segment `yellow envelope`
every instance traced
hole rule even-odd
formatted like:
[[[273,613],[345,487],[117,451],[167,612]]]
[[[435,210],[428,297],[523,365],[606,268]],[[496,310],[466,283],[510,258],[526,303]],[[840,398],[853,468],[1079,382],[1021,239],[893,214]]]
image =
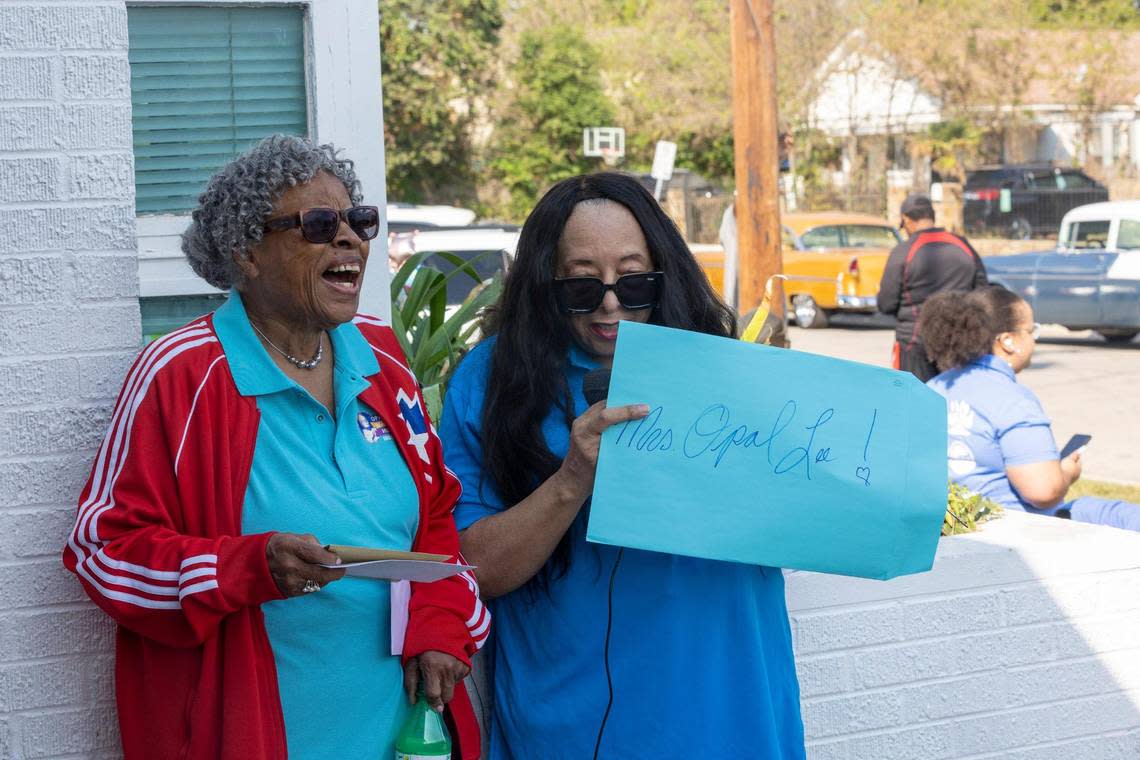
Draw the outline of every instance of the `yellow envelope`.
[[[330,544],[323,548],[336,554],[345,563],[350,563],[383,560],[411,560],[444,562],[452,559],[449,555],[381,549]]]

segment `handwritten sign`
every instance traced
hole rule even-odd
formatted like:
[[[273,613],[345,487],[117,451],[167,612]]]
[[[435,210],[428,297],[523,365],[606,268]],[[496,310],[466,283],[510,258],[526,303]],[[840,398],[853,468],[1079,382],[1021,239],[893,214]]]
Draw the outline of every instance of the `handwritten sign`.
[[[651,325],[622,322],[607,404],[647,403],[652,409],[649,417],[610,428],[603,437],[588,527],[589,541],[690,556],[882,579],[927,570],[932,564],[947,500],[946,409],[944,400],[909,373]]]

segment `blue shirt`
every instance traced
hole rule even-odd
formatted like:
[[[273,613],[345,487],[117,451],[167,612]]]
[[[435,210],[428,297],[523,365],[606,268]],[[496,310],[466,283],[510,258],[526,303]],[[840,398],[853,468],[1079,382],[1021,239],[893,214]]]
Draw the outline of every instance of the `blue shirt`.
[[[615,699],[599,754],[604,758],[669,758],[691,753],[693,757],[787,759],[804,757],[803,729],[781,570],[626,549],[615,579],[610,657]],[[575,520],[570,572],[550,584],[549,594],[520,589],[490,602],[495,619],[491,648],[494,698],[490,737],[491,760],[535,758],[577,760],[591,757],[608,697],[603,655],[610,576],[618,549],[585,542],[585,508]],[[494,339],[479,344],[459,366],[446,394],[441,433],[447,463],[465,487],[453,514],[460,529],[506,508],[491,482],[482,482],[481,416]],[[542,423],[547,445],[556,456],[565,457],[569,447],[569,430],[561,412],[553,409]],[[584,374],[596,364],[575,348],[566,371],[577,415],[587,408],[581,389]]]
[[[1040,514],[1054,514],[1062,505],[1041,511],[1020,497],[1006,475],[1005,467],[1059,460],[1059,456],[1048,419],[1035,393],[1017,383],[1014,371],[1005,360],[989,354],[963,367],[945,372],[930,380],[927,385],[947,399],[948,419],[948,463],[950,479],[1008,508],[1029,511]]]
[[[329,332],[334,355],[335,416],[274,364],[250,327],[239,295],[235,293],[215,314],[214,323],[240,394],[256,397],[260,417],[256,445],[243,507],[243,534],[279,531],[315,535],[321,542],[410,550],[419,521],[418,495],[411,474],[381,419],[356,397],[381,368],[356,326],[344,324]],[[393,758],[395,737],[407,714],[400,657],[391,656],[389,583],[346,577],[313,594],[265,603],[261,607],[274,656],[290,758]]]

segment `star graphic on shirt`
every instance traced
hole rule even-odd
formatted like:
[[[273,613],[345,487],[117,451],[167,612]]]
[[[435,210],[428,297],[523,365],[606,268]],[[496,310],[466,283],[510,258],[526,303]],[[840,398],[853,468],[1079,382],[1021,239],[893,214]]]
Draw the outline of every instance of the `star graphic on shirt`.
[[[427,445],[429,438],[428,427],[418,392],[411,398],[401,388],[396,395],[401,414],[409,433],[408,444],[414,447],[422,461],[430,464],[430,458],[427,451]]]

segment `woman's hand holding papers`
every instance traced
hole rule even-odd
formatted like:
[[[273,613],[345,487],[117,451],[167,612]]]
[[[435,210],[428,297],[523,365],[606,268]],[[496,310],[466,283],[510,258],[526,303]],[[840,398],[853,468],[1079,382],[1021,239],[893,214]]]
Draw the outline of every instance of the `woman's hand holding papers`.
[[[320,564],[339,564],[340,560],[337,555],[325,549],[317,539],[310,534],[274,533],[266,544],[266,554],[270,572],[281,593],[287,597],[298,596],[320,590],[324,586],[344,576],[345,571],[325,568]]]

